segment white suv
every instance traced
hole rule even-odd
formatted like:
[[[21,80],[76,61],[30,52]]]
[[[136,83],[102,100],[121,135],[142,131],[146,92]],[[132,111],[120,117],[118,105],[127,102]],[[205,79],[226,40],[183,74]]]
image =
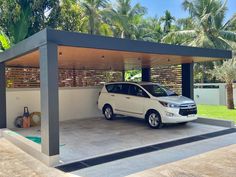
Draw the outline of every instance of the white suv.
[[[114,118],[116,114],[146,119],[146,123],[147,122],[151,128],[160,128],[163,123],[186,123],[193,120],[197,119],[197,108],[195,103],[193,100],[183,96],[179,96],[174,92],[158,84],[152,83],[141,83],[117,82],[115,83],[109,83],[104,86],[101,92],[99,97],[98,104],[99,109],[103,111],[103,113],[106,119],[110,120]]]

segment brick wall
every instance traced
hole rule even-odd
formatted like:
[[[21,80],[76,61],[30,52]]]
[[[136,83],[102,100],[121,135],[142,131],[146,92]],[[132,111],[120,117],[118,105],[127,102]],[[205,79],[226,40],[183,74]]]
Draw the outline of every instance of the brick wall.
[[[165,66],[161,66],[156,68],[152,68],[151,73],[151,78],[152,82],[156,82],[168,87],[169,88],[173,89],[176,92],[180,94],[182,93],[182,78],[181,69],[181,65],[167,65]]]
[[[22,68],[12,67],[10,68],[6,68],[7,88],[38,88],[40,84],[39,75],[39,69],[37,68]]]
[[[60,69],[59,72],[59,87],[77,87],[96,86],[101,85],[101,82],[122,81],[123,75],[122,77],[122,72],[101,71],[89,70],[78,70]],[[38,68],[23,68],[11,67],[6,69],[7,85],[8,88],[39,88],[40,86],[40,73]]]
[[[93,70],[79,70],[59,69],[59,87],[77,87],[96,86],[100,85],[101,82],[122,81],[122,72],[103,71]],[[36,88],[40,87],[40,77],[38,68],[23,68],[11,67],[6,69],[7,85],[8,88]],[[160,66],[162,67],[152,68],[151,72],[152,76],[151,78],[153,82],[157,82],[164,85],[169,87],[176,91],[176,92],[181,93],[181,84],[182,80],[181,75],[181,66]]]

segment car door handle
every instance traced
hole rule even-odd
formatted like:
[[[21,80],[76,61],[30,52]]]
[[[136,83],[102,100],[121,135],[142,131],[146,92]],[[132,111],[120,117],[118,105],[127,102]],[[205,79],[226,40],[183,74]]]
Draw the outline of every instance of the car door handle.
[[[116,95],[111,95],[113,97]]]
[[[130,97],[126,97],[126,99],[130,99]]]

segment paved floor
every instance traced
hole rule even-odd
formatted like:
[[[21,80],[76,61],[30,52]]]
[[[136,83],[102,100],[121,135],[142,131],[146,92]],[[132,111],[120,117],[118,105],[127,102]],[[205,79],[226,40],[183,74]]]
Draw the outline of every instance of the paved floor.
[[[76,171],[70,174],[66,174],[52,168],[47,167],[18,148],[13,145],[3,138],[0,137],[0,177],[19,177],[23,176],[36,177],[51,177],[57,176],[62,177],[70,175],[74,176],[93,177],[121,177],[134,174],[141,172],[137,175],[143,175],[142,171],[156,167],[160,167],[160,171],[149,174],[153,176],[170,177],[174,176],[189,177],[194,177],[198,176],[203,177],[222,177],[227,176],[231,177],[235,176],[235,168],[236,157],[235,153],[236,137],[236,133],[226,135],[178,146],[158,151],[131,157],[107,163]],[[215,152],[210,152],[210,156],[201,153],[203,153],[224,147],[235,144],[226,149]],[[222,176],[211,172],[217,171],[225,173]],[[186,159],[180,163],[168,164],[182,159]],[[172,126],[165,128],[172,130]],[[193,157],[191,156],[203,154],[197,157]],[[190,161],[186,158],[192,157]],[[187,126],[196,126],[191,124]],[[160,166],[165,164],[169,166]],[[166,169],[171,169],[170,171],[166,171]],[[194,170],[198,172],[194,174]],[[162,174],[158,176],[158,172]],[[203,126],[201,125],[195,124],[198,126]],[[204,171],[207,173],[200,173]],[[146,173],[144,177],[148,176]],[[217,127],[214,127],[217,131]]]
[[[108,121],[103,118],[91,118],[93,119],[74,120],[62,122],[60,126],[60,139],[61,149],[60,147],[61,154],[60,156],[62,161],[66,163],[103,155],[130,149],[149,145],[186,137],[222,130],[226,128],[195,123],[190,123],[186,125],[170,125],[157,130],[151,129],[147,126],[145,124],[143,120],[131,118],[118,118],[113,121]],[[40,136],[40,128],[31,128],[26,130],[20,129],[14,130],[25,136]]]
[[[18,148],[5,139],[0,137],[0,177],[71,177],[75,177],[75,175],[71,174],[66,174],[58,170],[46,166],[39,161],[35,159]]]
[[[159,151],[154,152],[123,159],[87,168],[73,172],[73,174],[78,175],[85,177],[122,177],[143,171],[152,168],[187,158],[207,152],[231,145],[236,144],[236,133],[232,133],[234,134],[230,134],[196,142],[170,148]],[[176,176],[173,177],[186,177],[186,176],[182,175]],[[235,177],[236,175],[230,175],[227,177]],[[172,177],[174,176],[170,174],[168,177]],[[187,175],[187,177],[193,177],[191,175]],[[208,164],[206,159],[206,168]],[[184,169],[184,166],[181,168]],[[211,176],[214,177],[216,176]]]
[[[236,145],[233,145],[213,151],[196,156],[183,160],[175,162],[165,165],[158,167],[152,169],[146,170],[142,172],[127,176],[128,177],[175,177],[179,176],[184,177],[232,177],[236,176]]]

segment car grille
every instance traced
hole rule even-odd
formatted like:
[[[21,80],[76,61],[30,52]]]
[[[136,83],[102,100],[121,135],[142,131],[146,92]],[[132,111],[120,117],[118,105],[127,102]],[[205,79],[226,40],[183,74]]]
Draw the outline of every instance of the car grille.
[[[197,114],[197,109],[196,104],[183,104],[185,105],[180,105],[180,107],[179,114],[183,116],[185,116],[193,114]]]

